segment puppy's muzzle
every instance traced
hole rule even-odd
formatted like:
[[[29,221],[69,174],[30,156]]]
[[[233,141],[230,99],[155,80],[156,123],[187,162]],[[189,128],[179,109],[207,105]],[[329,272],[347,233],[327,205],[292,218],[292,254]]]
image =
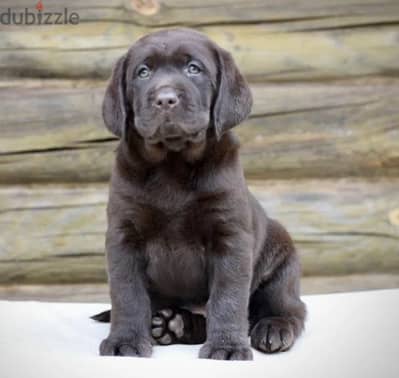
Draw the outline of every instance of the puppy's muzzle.
[[[205,137],[206,131],[205,129],[197,130],[189,130],[189,126],[186,127],[173,121],[175,111],[176,112],[181,111],[181,104],[179,96],[175,89],[169,86],[165,86],[158,89],[154,97],[152,104],[157,113],[161,115],[164,121],[159,127],[155,134],[148,138],[147,141],[150,144],[162,144],[167,148],[174,151],[180,151],[192,144],[201,142]]]

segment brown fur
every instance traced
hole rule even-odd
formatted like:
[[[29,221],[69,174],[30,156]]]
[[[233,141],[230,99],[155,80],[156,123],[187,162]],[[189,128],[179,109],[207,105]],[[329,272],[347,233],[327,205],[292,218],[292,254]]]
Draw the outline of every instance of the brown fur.
[[[231,129],[247,118],[253,101],[248,86],[229,54],[201,34],[187,29],[173,29],[152,34],[140,39],[116,65],[104,99],[103,113],[106,126],[121,139],[110,184],[106,244],[112,305],[110,335],[100,344],[101,355],[120,355],[149,356],[151,352],[151,316],[166,307],[177,309],[191,305],[207,306],[206,341],[200,352],[200,357],[218,359],[252,359],[247,336],[249,331],[252,346],[266,353],[288,350],[303,328],[306,308],[299,298],[300,269],[297,255],[290,237],[280,224],[268,218],[258,202],[248,191],[239,158],[239,144]]]

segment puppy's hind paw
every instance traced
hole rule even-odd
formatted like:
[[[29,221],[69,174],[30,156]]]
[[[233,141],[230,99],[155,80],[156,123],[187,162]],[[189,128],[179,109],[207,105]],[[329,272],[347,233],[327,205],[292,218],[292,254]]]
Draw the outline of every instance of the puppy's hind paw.
[[[152,318],[152,336],[158,345],[183,344],[199,344],[204,342],[206,338],[206,322],[205,317],[199,314],[195,314],[185,309],[164,309],[154,314]]]
[[[295,342],[295,335],[292,323],[287,319],[280,317],[272,317],[270,318],[264,318],[259,321],[252,330],[250,334],[251,338],[251,345],[256,349],[264,353],[270,353],[283,352],[289,350]]]

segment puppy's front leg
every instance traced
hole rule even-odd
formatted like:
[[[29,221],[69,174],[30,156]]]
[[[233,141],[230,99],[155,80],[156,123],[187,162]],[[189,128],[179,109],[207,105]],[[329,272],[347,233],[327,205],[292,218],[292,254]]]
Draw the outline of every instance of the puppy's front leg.
[[[241,232],[236,236],[225,236],[218,241],[212,257],[210,284],[210,296],[207,305],[207,340],[200,351],[199,358],[206,358],[224,360],[251,360],[253,356],[248,341],[248,305],[252,266],[251,252],[252,240],[248,234]]]
[[[112,306],[111,315],[111,328],[109,336],[103,340],[100,346],[100,355],[107,355],[132,356],[148,357],[152,354],[152,349],[150,333],[151,313],[150,299],[144,284],[143,275],[140,263],[138,252],[126,245],[121,245],[113,242],[107,239],[107,254],[110,289]]]

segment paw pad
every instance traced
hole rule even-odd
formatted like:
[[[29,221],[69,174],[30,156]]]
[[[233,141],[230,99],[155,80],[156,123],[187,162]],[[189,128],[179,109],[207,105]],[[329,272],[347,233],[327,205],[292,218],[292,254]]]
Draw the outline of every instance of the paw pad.
[[[206,336],[206,324],[205,317],[201,315],[192,313],[190,311],[183,309],[164,309],[155,313],[152,318],[151,330],[152,336],[156,343],[160,345],[167,345],[179,343],[182,344],[195,344],[204,343]]]
[[[177,342],[184,334],[184,322],[182,316],[178,313],[170,309],[166,309],[157,312],[152,319],[152,336],[158,344],[163,345],[169,345]]]

